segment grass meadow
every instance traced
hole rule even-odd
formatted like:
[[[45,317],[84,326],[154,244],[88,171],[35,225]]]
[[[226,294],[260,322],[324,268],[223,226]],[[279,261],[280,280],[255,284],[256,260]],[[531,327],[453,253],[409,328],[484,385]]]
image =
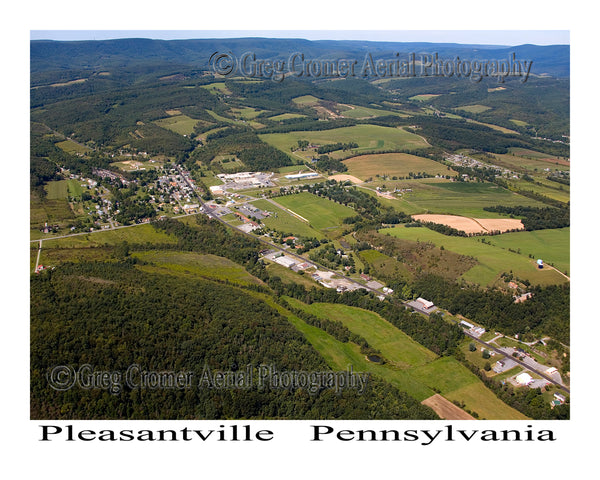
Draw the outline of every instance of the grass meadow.
[[[419,136],[398,128],[370,125],[355,125],[357,126],[345,127],[322,131],[294,131],[286,133],[263,134],[258,136],[264,141],[288,154],[292,148],[296,148],[299,140],[306,140],[315,145],[325,145],[339,142],[344,143],[354,142],[358,144],[358,148],[346,151],[335,151],[328,155],[333,158],[346,158],[357,154],[385,150],[391,150],[414,149],[428,146],[426,142]],[[307,159],[314,155],[314,150],[298,151],[295,153]]]
[[[569,248],[549,245],[544,249],[544,237],[548,240],[552,239],[556,242],[568,242],[568,229],[563,229],[546,234],[533,232],[519,232],[487,237],[464,237],[446,236],[424,227],[416,228],[406,228],[402,225],[391,228],[380,229],[379,233],[388,234],[406,240],[425,242],[431,242],[437,246],[459,254],[473,257],[478,261],[478,265],[474,266],[461,276],[464,280],[484,286],[493,285],[501,273],[512,271],[516,277],[529,280],[533,284],[547,285],[564,283],[568,280],[557,272],[548,268],[540,270],[536,265],[537,256],[533,259],[528,257],[528,247],[536,247],[541,257],[546,259],[547,263],[552,262],[554,256],[558,261],[565,260]],[[521,253],[512,252],[507,249],[512,248],[520,244]],[[505,240],[501,239],[505,235],[511,235]],[[486,239],[486,243],[481,242],[481,238]],[[488,239],[492,244],[488,244]]]
[[[357,156],[345,159],[344,164],[349,168],[347,174],[355,176],[362,180],[379,175],[381,176],[385,175],[389,176],[408,177],[409,173],[424,172],[433,175],[448,175],[455,176],[456,172],[449,167],[441,164],[430,159],[413,155],[401,153],[385,153],[383,154],[373,154]]]
[[[355,344],[339,342],[331,336],[318,328],[308,325],[297,317],[287,313],[288,319],[323,356],[331,368],[344,371],[351,364],[354,371],[368,372],[382,378],[421,402],[435,393],[434,388],[439,389],[446,398],[464,403],[466,408],[477,413],[481,418],[492,419],[526,419],[526,417],[502,402],[488,389],[465,367],[452,357],[438,357],[377,315],[359,308],[339,305],[319,304],[306,305],[297,300],[284,297],[292,306],[302,309],[319,317],[340,321],[353,332],[364,337],[372,347],[379,349],[389,363],[385,364],[376,364],[368,361]]]
[[[351,208],[334,202],[325,198],[317,196],[307,192],[303,192],[297,194],[287,195],[275,198],[276,202],[308,220],[311,227],[318,230],[322,230],[336,227],[340,225],[343,219],[355,215],[355,211]]]

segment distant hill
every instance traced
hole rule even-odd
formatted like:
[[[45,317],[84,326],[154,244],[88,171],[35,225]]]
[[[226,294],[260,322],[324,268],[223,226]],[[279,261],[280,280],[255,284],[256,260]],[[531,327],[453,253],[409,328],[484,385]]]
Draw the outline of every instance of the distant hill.
[[[309,59],[354,58],[361,59],[369,52],[376,58],[392,59],[397,52],[401,59],[411,53],[420,54],[437,54],[446,59],[460,58],[475,60],[495,60],[508,59],[514,52],[517,59],[533,61],[531,74],[565,78],[570,75],[570,45],[539,46],[535,45],[505,46],[469,45],[450,43],[425,43],[353,41],[286,39],[254,38],[168,40],[157,40],[137,38],[96,41],[66,41],[34,40],[30,42],[30,67],[32,73],[72,69],[96,71],[138,64],[162,64],[183,65],[200,69],[207,69],[210,56],[215,52],[232,52],[236,57],[252,51],[261,59],[287,59],[293,52],[301,52]]]

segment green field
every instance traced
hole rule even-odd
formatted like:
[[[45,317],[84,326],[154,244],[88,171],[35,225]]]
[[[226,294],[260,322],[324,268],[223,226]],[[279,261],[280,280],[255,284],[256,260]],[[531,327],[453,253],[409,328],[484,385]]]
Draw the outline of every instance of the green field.
[[[439,389],[446,398],[464,403],[469,410],[477,412],[480,418],[493,419],[525,419],[526,417],[502,402],[488,389],[465,367],[452,357],[438,357],[432,352],[415,342],[401,331],[376,314],[354,307],[318,303],[309,305],[288,297],[284,297],[293,307],[302,309],[318,317],[340,321],[353,332],[365,338],[370,345],[379,350],[389,363],[381,365],[369,362],[355,344],[339,342],[322,330],[308,325],[296,317],[288,314],[288,318],[326,360],[332,368],[341,370],[353,366],[354,371],[368,372],[377,375],[421,402],[434,394],[433,388]]]
[[[304,118],[307,116],[306,115],[291,113],[286,113],[277,115],[268,118],[270,119],[268,120],[278,121],[291,119],[298,118]]]
[[[217,93],[229,95],[231,92],[227,87],[225,83],[226,82],[217,82],[209,84],[205,85],[203,85],[200,87],[208,90],[212,93],[217,94]]]
[[[415,368],[410,371],[411,376],[427,385],[439,389],[442,395],[451,401],[464,402],[466,408],[478,414],[481,419],[523,420],[528,418],[504,403],[496,397],[494,393],[485,387],[477,377],[453,357],[442,357],[424,366]]]
[[[292,100],[295,104],[305,106],[309,106],[317,104],[320,100],[317,98],[311,95],[305,95],[303,96],[297,97],[292,99]]]
[[[515,149],[513,154],[492,154],[495,158],[494,163],[500,166],[504,166],[519,172],[526,172],[532,174],[536,172],[543,174],[547,167],[552,171],[558,170],[563,171],[570,171],[570,162],[558,158],[550,155],[546,155],[529,150],[521,149]]]
[[[481,113],[491,109],[491,107],[482,105],[474,104],[476,105],[471,105],[459,107],[456,107],[460,110],[462,110],[471,113]]]
[[[426,179],[421,182],[414,182],[406,185],[414,190],[409,193],[403,194],[402,198],[413,205],[422,209],[420,213],[429,213],[452,214],[478,218],[488,218],[498,216],[485,211],[482,207],[499,205],[508,206],[531,206],[544,207],[545,205],[535,200],[519,195],[492,183],[466,182],[436,182]]]
[[[176,115],[170,117],[154,121],[155,124],[161,127],[172,131],[181,135],[191,135],[193,132],[195,126],[199,121],[185,115]]]
[[[349,168],[347,174],[355,176],[363,180],[380,175],[404,177],[408,177],[409,173],[423,172],[434,175],[448,175],[455,176],[456,172],[446,166],[427,158],[401,153],[387,153],[381,154],[362,155],[345,159],[344,164]]]
[[[395,259],[376,250],[372,249],[368,249],[362,251],[358,254],[362,260],[370,265],[379,276],[391,278],[397,278],[400,276],[407,280],[413,276],[411,274],[407,269],[404,264]]]
[[[322,234],[310,225],[295,217],[286,211],[278,207],[272,203],[266,200],[256,200],[251,203],[262,210],[267,211],[272,213],[272,215],[261,220],[267,227],[283,233],[288,233],[298,237],[313,238],[321,238]],[[278,198],[274,200],[280,200]]]
[[[231,113],[235,116],[241,119],[246,120],[251,120],[263,112],[265,112],[265,110],[256,109],[251,107],[235,107],[230,109]]]
[[[56,146],[68,153],[82,153],[82,154],[93,151],[92,149],[84,145],[75,142],[68,139],[57,143],[56,142]]]
[[[290,152],[292,147],[297,148],[298,140],[306,140],[315,145],[326,145],[340,142],[345,143],[356,142],[360,147],[345,152],[341,150],[329,153],[329,156],[335,158],[344,158],[358,154],[389,150],[415,149],[428,146],[426,142],[419,136],[408,132],[400,128],[396,128],[371,125],[358,125],[350,127],[345,127],[321,131],[294,131],[286,133],[264,134],[258,136],[264,141],[286,153]],[[304,151],[297,151],[296,154],[306,159],[311,158],[314,154],[313,150],[308,149]]]
[[[144,244],[148,243],[169,244],[177,244],[176,238],[157,230],[151,224],[140,224],[138,225],[108,230],[104,230],[78,235],[74,235],[59,239],[53,239],[49,238],[43,242],[44,248],[63,248],[100,247],[106,245],[115,245],[125,241],[131,244],[137,243]]]
[[[311,226],[317,230],[321,230],[336,227],[340,225],[343,219],[355,215],[355,211],[353,209],[307,192],[303,192],[296,194],[283,196],[275,198],[276,202],[308,220]]]
[[[520,250],[525,256],[530,254],[537,259],[541,258],[547,263],[552,263],[555,267],[564,272],[570,271],[570,228],[563,228],[559,229],[551,229],[526,232],[512,232],[487,238],[494,245],[505,249]]]
[[[439,96],[442,94],[418,94],[420,95],[416,95],[409,98],[411,100],[422,101],[426,101]]]
[[[314,303],[310,305],[306,305],[292,298],[285,298],[294,308],[300,308],[318,317],[341,322],[353,332],[365,338],[369,344],[380,350],[382,356],[389,362],[400,368],[407,368],[425,364],[437,358],[435,354],[413,340],[409,336],[375,313],[355,307],[325,303]]]
[[[136,252],[132,255],[152,264],[139,266],[141,270],[162,273],[167,273],[183,275],[190,275],[217,280],[223,280],[242,285],[253,285],[262,284],[262,282],[248,273],[242,266],[228,259],[210,254],[201,254],[193,252],[150,251]]]
[[[481,243],[481,237],[464,237],[446,236],[424,227],[418,228],[406,228],[402,225],[391,228],[380,229],[380,234],[389,234],[401,239],[424,242],[428,241],[439,247],[443,246],[447,250],[464,255],[474,257],[479,263],[461,276],[464,280],[485,286],[494,284],[501,273],[512,271],[516,277],[529,280],[533,284],[547,285],[565,283],[567,279],[555,271],[548,268],[542,270],[538,269],[535,262],[537,258],[532,259],[527,256],[529,252],[525,248],[521,247],[522,254],[512,252],[495,244],[501,245],[503,235],[510,235],[507,245],[515,245],[521,237],[524,245],[542,247],[541,239],[545,236],[532,232],[520,232],[487,237],[493,245]],[[559,247],[552,246],[545,251],[537,252],[542,255],[547,252],[546,262],[552,262],[555,254],[558,261],[565,259],[565,252]],[[554,238],[557,244],[560,238],[562,246],[568,241],[569,229],[562,229],[548,235]]]
[[[353,118],[357,119],[372,118],[380,116],[384,116],[393,115],[403,117],[407,117],[408,115],[394,111],[389,110],[385,110],[354,105],[343,105],[338,105],[342,110],[341,115],[345,118]]]

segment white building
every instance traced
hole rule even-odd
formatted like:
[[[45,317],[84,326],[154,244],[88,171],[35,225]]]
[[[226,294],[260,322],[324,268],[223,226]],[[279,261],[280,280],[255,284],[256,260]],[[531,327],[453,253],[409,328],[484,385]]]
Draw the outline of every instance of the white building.
[[[416,299],[416,302],[420,303],[422,305],[423,309],[427,310],[434,306],[434,303],[430,301],[428,301],[420,297]]]
[[[521,385],[525,386],[531,384],[533,381],[533,379],[528,373],[524,372],[515,377],[516,382]]]

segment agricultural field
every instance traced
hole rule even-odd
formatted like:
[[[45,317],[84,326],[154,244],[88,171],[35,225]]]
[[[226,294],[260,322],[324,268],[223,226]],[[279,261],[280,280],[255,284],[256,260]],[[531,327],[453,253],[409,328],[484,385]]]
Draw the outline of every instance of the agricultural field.
[[[561,170],[562,171],[569,171],[570,167],[570,162],[566,159],[553,156],[544,155],[531,151],[528,153],[522,149],[508,154],[492,154],[493,158],[492,163],[511,169],[518,172],[526,172],[530,174],[537,173],[546,174],[546,169],[553,171]],[[521,154],[516,152],[522,152]]]
[[[497,217],[497,214],[492,214],[482,209],[486,206],[490,207],[498,205],[511,206],[523,205],[528,206],[544,207],[545,205],[538,201],[518,195],[492,183],[458,182],[432,182],[427,179],[422,182],[411,184],[412,192],[404,193],[402,198],[413,205],[422,209],[420,213],[432,213],[449,214],[480,218]]]
[[[395,150],[423,148],[427,146],[425,140],[419,136],[408,132],[400,128],[396,128],[372,125],[357,125],[350,127],[345,127],[322,131],[303,131],[258,135],[263,141],[287,153],[293,148],[297,148],[299,140],[306,140],[315,145],[325,145],[339,142],[344,143],[356,142],[360,147],[345,152],[341,150],[329,153],[331,158],[344,158],[365,152],[374,152],[382,150]],[[297,151],[295,153],[305,159],[310,159],[315,153],[311,150]]]
[[[407,117],[409,115],[390,110],[384,110],[375,108],[371,108],[362,106],[353,105],[337,104],[341,111],[341,116],[345,118],[363,119],[368,118],[375,118],[373,117],[392,115],[403,117]]]
[[[68,153],[74,153],[83,154],[91,152],[90,148],[86,146],[68,139],[63,141],[56,143],[56,146]]]
[[[343,219],[355,215],[355,213],[353,209],[307,192],[295,194],[277,197],[275,201],[280,204],[309,221],[310,226],[317,230],[325,230],[337,227],[340,225]]]
[[[424,227],[412,228],[407,228],[403,226],[381,229],[378,233],[389,234],[395,237],[411,241],[430,242],[437,246],[459,254],[473,257],[479,262],[460,277],[467,281],[484,286],[491,286],[497,281],[501,273],[512,271],[517,278],[529,280],[532,284],[547,285],[566,283],[567,279],[559,273],[548,268],[540,270],[536,265],[537,258],[531,258],[527,256],[529,252],[522,248],[522,253],[512,252],[499,246],[487,244],[488,238],[493,243],[495,238],[501,238],[502,235],[488,237],[463,237],[447,236]],[[526,239],[529,232],[517,232],[503,235],[524,235]],[[548,262],[552,261],[552,257],[546,257]],[[482,238],[486,239],[486,243],[482,243]],[[563,232],[563,235],[568,236],[568,232]],[[553,249],[549,249],[547,253],[550,254]],[[559,257],[565,257],[563,252]]]
[[[380,351],[383,358],[388,362],[399,368],[407,368],[426,364],[437,358],[435,354],[413,340],[403,332],[375,313],[355,307],[322,303],[314,303],[310,305],[306,305],[292,298],[285,298],[295,308],[300,308],[318,317],[341,322],[353,332],[365,338],[369,344]]]
[[[355,176],[363,180],[374,177],[377,175],[391,177],[395,176],[400,177],[408,177],[409,173],[423,172],[432,175],[448,175],[455,176],[456,172],[449,167],[441,164],[430,159],[413,155],[401,153],[386,153],[378,154],[362,155],[345,159],[343,162],[348,168],[347,174]]]
[[[162,119],[154,121],[155,124],[163,128],[165,128],[181,135],[192,135],[194,128],[198,122],[197,120],[185,115],[175,115]]]
[[[522,230],[525,228],[520,219],[500,218],[479,219],[450,215],[422,214],[420,215],[413,215],[413,219],[423,222],[429,222],[437,224],[445,225],[468,234],[479,234],[495,232],[505,232],[515,230]]]
[[[269,217],[265,217],[262,221],[267,227],[284,233],[288,233],[298,237],[315,238],[321,238],[322,234],[308,223],[303,221],[287,212],[287,211],[266,200],[256,200],[251,203],[262,210],[273,213]],[[276,198],[275,201],[281,200]]]
[[[566,273],[570,271],[570,228],[568,228],[540,230],[527,232],[517,232],[488,237],[488,241],[493,245],[506,249],[510,249],[523,252],[526,255],[531,255],[537,259],[542,258],[546,263],[550,263],[559,270]]]

